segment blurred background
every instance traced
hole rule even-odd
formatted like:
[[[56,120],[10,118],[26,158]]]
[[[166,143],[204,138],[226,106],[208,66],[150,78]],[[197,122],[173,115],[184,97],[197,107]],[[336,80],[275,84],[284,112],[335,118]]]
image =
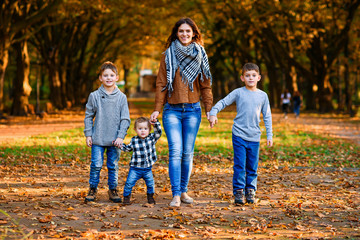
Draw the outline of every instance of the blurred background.
[[[164,45],[175,22],[181,17],[189,17],[195,20],[203,35],[205,48],[208,54],[213,76],[213,90],[215,101],[223,97],[233,89],[243,86],[240,78],[242,65],[247,62],[254,62],[260,66],[262,78],[258,87],[268,93],[272,108],[281,108],[280,95],[287,88],[292,95],[296,90],[300,92],[303,98],[303,110],[324,113],[332,112],[349,114],[351,116],[359,115],[360,97],[360,19],[359,10],[360,0],[252,0],[226,0],[222,1],[210,0],[139,0],[135,1],[111,0],[33,0],[22,1],[2,0],[0,12],[0,116],[4,118],[9,115],[20,116],[73,108],[84,108],[89,93],[99,87],[97,72],[100,65],[107,60],[114,62],[120,70],[119,88],[130,98],[153,98],[156,77],[161,55],[165,49]]]

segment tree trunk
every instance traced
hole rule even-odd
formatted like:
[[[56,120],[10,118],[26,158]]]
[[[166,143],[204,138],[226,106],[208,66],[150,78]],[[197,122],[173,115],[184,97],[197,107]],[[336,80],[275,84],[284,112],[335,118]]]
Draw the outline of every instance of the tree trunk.
[[[123,66],[124,76],[123,74],[124,85],[124,93],[127,97],[129,93],[128,77],[129,73],[129,68],[125,65],[127,64],[123,64],[122,68]]]
[[[320,79],[318,87],[319,87],[318,96],[319,105],[319,109],[320,113],[324,113],[333,111],[332,98],[332,93],[333,91],[330,85],[329,80],[329,74],[324,74],[326,75],[322,78],[324,79]]]
[[[57,51],[58,50],[54,49],[49,54],[50,56],[48,62],[48,66],[47,66],[49,74],[50,94],[50,100],[55,107],[59,109],[63,109],[64,107],[62,102],[61,89],[61,83],[58,69],[56,60],[57,58]]]
[[[7,39],[6,37],[5,37],[0,40],[0,117],[4,107],[4,84],[5,74],[9,59],[9,55],[8,51],[10,43]]]
[[[32,89],[29,83],[30,65],[30,59],[28,54],[27,41],[28,40],[24,40],[13,44],[16,53],[16,57],[17,67],[16,76],[14,80],[13,99],[11,114],[17,116],[23,116],[28,114],[28,103],[29,105],[28,99],[30,95]]]

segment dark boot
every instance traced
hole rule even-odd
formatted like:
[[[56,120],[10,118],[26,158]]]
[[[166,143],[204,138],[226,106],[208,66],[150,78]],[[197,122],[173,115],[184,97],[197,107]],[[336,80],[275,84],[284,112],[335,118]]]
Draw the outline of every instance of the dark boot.
[[[245,194],[246,202],[250,204],[251,204],[255,203],[256,199],[255,198],[255,190],[253,189],[247,189]]]
[[[90,202],[95,200],[96,198],[97,188],[90,188],[88,194],[85,198],[85,202]]]
[[[124,196],[124,199],[123,204],[126,205],[130,205],[131,204],[130,200],[131,198],[131,194],[127,196]]]
[[[149,204],[156,204],[156,203],[153,197],[155,195],[153,194],[147,194],[147,199]]]
[[[117,189],[111,189],[108,191],[109,199],[109,200],[115,203],[121,203],[122,201],[121,197],[119,197]]]
[[[240,205],[238,204],[242,205],[245,204],[245,200],[244,191],[243,189],[238,189],[237,191],[236,189],[235,198],[235,205]]]

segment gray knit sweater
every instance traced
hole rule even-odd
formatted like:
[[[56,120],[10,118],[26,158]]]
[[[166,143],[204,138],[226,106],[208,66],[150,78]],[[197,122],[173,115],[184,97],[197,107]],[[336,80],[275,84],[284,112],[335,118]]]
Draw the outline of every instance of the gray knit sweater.
[[[102,84],[99,89],[91,93],[90,94],[86,106],[85,117],[84,121],[85,125],[84,133],[86,137],[91,136],[92,138],[93,144],[101,146],[112,146],[112,142],[118,138],[124,139],[130,124],[130,119],[127,99],[125,94],[124,94],[116,87],[112,93],[108,94]]]
[[[267,94],[263,91],[258,89],[255,91],[249,91],[246,87],[242,87],[234,90],[221,100],[212,108],[210,112],[210,116],[215,116],[222,110],[227,106],[231,105],[232,103],[236,102],[237,115],[234,120],[232,131],[234,135],[242,138],[247,141],[258,142],[260,141],[261,131],[259,124],[260,124],[260,113],[262,113],[266,129],[267,139],[271,140],[273,135],[272,128],[272,119],[270,106],[269,101]]]

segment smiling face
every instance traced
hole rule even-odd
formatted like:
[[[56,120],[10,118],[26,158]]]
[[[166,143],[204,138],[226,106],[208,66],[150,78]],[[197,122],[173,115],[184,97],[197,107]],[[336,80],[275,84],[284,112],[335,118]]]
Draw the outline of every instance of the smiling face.
[[[185,23],[183,24],[181,24],[177,32],[177,36],[179,40],[183,46],[187,46],[187,45],[191,44],[192,40],[192,39],[195,35],[191,26]]]
[[[99,79],[102,83],[105,89],[108,90],[113,90],[115,87],[115,85],[118,80],[118,76],[113,70],[109,69],[105,69],[101,74],[99,77]]]
[[[253,70],[247,70],[249,71],[244,71],[246,72],[242,75],[241,76],[241,80],[244,82],[247,89],[253,91],[257,89],[257,82],[260,81],[261,77],[257,71]]]
[[[141,122],[136,124],[135,130],[138,136],[139,137],[143,139],[147,137],[149,134],[150,130],[149,126],[149,122]]]

